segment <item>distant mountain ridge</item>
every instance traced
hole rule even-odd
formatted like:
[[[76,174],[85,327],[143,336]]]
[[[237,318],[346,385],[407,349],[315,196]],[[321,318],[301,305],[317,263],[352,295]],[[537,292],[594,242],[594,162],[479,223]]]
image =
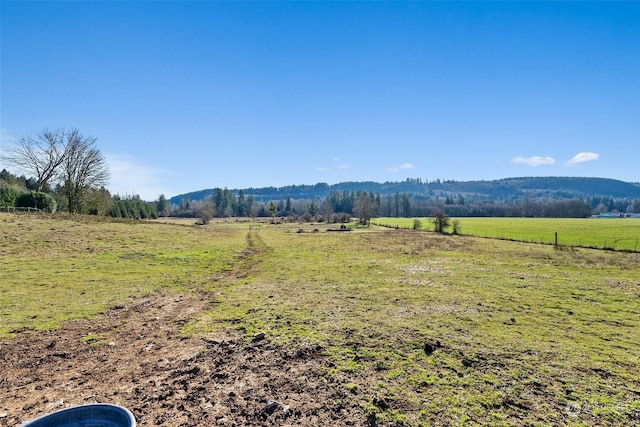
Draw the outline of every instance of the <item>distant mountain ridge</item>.
[[[370,181],[358,182],[346,182],[334,184],[318,183],[314,185],[292,185],[281,187],[271,187],[236,189],[230,189],[231,193],[237,194],[242,190],[245,196],[253,195],[255,200],[264,202],[282,200],[289,198],[296,200],[321,199],[335,191],[342,193],[362,191],[377,193],[384,196],[400,193],[408,194],[417,199],[423,199],[453,195],[471,196],[477,199],[492,200],[518,200],[526,197],[532,199],[562,199],[604,197],[630,199],[640,198],[640,184],[605,178],[573,177],[515,177],[496,180],[470,181],[439,180],[431,181],[408,178],[404,181],[379,183]],[[171,203],[178,204],[187,197],[190,201],[201,201],[212,195],[213,188],[178,195],[171,198]]]

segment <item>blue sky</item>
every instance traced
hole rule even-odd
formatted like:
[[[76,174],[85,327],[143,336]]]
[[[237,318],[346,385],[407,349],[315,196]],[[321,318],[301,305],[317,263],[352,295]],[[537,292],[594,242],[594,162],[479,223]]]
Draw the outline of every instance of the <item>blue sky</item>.
[[[213,187],[236,188],[358,181],[398,181],[406,178],[476,180],[521,176],[595,176],[640,182],[640,3],[594,2],[406,2],[39,2],[1,1],[0,151],[16,136],[33,135],[46,128],[75,127],[94,138],[111,166],[111,191],[122,195],[135,193],[147,200]]]

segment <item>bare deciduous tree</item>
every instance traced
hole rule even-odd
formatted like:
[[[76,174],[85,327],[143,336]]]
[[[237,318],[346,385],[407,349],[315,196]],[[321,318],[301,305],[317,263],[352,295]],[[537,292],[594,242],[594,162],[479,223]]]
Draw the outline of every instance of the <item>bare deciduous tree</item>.
[[[358,196],[355,203],[354,212],[359,219],[360,224],[365,225],[370,225],[371,218],[373,217],[373,213],[374,209],[373,202],[367,193],[363,193]]]
[[[81,211],[83,201],[90,188],[107,185],[110,176],[105,158],[95,146],[96,138],[89,136],[84,136],[74,129],[68,136],[66,143],[66,155],[62,167],[62,171],[63,193],[66,197],[68,201],[68,208],[70,213],[76,213]]]
[[[2,156],[2,160],[7,162],[13,165],[24,173],[35,176],[37,183],[37,191],[42,191],[51,180],[55,179],[61,165],[64,161],[67,154],[67,140],[79,131],[73,130],[68,133],[63,130],[45,130],[33,137],[28,136],[18,138],[13,145],[5,149],[6,153]]]

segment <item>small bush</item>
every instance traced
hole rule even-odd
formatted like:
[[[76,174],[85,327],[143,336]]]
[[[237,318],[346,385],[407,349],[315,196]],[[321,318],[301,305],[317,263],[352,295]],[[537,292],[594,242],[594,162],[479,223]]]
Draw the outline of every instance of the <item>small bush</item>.
[[[57,203],[54,197],[46,193],[41,192],[37,192],[31,191],[32,192],[23,193],[18,196],[15,201],[15,207],[32,208],[36,208],[43,211],[50,213],[55,213],[57,209]]]
[[[202,215],[201,219],[199,223],[201,225],[206,225],[210,223],[211,217],[212,216],[208,211],[207,213],[206,211],[202,213]]]
[[[4,187],[0,187],[0,206],[5,207],[13,207],[18,194],[14,188],[6,186],[2,186]]]
[[[455,236],[456,235],[460,234],[461,230],[461,224],[459,219],[453,219],[452,222],[452,232]]]
[[[436,233],[445,234],[447,229],[450,225],[450,219],[443,211],[438,211],[432,215],[432,221],[434,225],[434,230]]]

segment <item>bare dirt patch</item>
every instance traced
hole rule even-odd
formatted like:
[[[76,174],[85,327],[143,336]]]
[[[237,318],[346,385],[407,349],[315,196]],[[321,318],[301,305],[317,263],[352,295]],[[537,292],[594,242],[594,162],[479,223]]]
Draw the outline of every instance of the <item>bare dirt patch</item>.
[[[366,425],[367,417],[363,409],[350,399],[344,387],[334,383],[326,376],[326,362],[319,347],[301,343],[282,348],[271,344],[268,336],[253,342],[243,341],[239,332],[223,332],[204,338],[186,338],[180,335],[181,327],[211,304],[207,293],[194,296],[161,294],[142,300],[128,307],[116,307],[91,320],[74,321],[55,331],[24,333],[14,339],[0,342],[0,426],[13,426],[50,412],[70,406],[98,402],[116,403],[129,408],[135,416],[139,426],[283,425]]]

